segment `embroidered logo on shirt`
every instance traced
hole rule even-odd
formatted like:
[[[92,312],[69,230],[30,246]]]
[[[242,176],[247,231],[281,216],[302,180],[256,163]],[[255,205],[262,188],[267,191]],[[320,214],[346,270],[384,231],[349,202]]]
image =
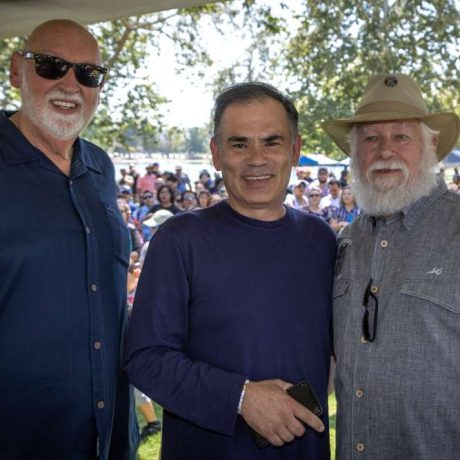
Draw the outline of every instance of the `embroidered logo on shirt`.
[[[442,274],[443,268],[441,267],[435,267],[426,273],[426,275],[431,275],[433,274],[438,276]]]

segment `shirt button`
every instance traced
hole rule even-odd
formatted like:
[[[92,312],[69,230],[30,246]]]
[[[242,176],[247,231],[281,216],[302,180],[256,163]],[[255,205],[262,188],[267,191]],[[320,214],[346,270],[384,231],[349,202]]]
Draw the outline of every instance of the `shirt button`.
[[[91,284],[91,285],[90,287],[93,292],[96,292],[97,290],[98,289],[96,284]]]
[[[366,344],[368,343],[368,340],[363,336],[361,336],[361,343]]]
[[[69,185],[73,185],[73,180],[70,180],[69,183]]]
[[[371,293],[375,294],[377,293],[379,289],[377,285],[372,285],[370,289]]]
[[[105,406],[105,405],[104,401],[99,401],[97,402],[97,406],[99,409],[103,409]]]
[[[363,390],[359,389],[357,391],[356,389],[355,395],[356,393],[356,397],[361,398],[365,395],[364,394]]]
[[[360,452],[363,452],[364,450],[364,444],[362,443],[357,443],[356,446],[356,450]]]
[[[101,342],[97,341],[95,341],[93,345],[95,347],[93,348],[97,350],[101,349]]]
[[[91,233],[91,229],[87,226],[85,226],[85,230],[87,234],[90,234]]]
[[[386,248],[388,245],[388,241],[386,240],[382,240],[380,243],[380,244],[382,248]]]

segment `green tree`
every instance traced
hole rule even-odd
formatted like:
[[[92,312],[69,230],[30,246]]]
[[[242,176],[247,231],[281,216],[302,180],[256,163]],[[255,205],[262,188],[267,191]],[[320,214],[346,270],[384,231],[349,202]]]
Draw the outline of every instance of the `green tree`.
[[[190,154],[204,153],[208,151],[208,145],[210,136],[209,131],[206,127],[194,127],[188,129],[186,135],[185,143],[185,147],[186,151]]]
[[[147,57],[160,49],[165,39],[175,43],[177,70],[192,79],[209,79],[214,95],[229,84],[246,80],[260,80],[270,82],[293,96],[300,113],[300,127],[306,152],[319,151],[339,157],[340,153],[319,127],[322,120],[351,114],[370,75],[380,72],[402,72],[412,74],[420,84],[432,110],[458,108],[460,101],[460,67],[459,63],[460,35],[458,0],[367,0],[360,2],[349,0],[286,0],[279,2],[264,0],[240,0],[136,17],[91,26],[103,46],[103,58],[110,68],[109,78],[104,87],[99,111],[85,135],[109,150],[119,149],[152,151],[164,143],[159,133],[172,127],[165,127],[162,116],[166,101],[145,72]],[[208,55],[204,31],[212,27],[225,37],[239,36],[242,44],[237,60],[226,68],[218,69]],[[18,96],[8,88],[8,60],[13,49],[22,49],[22,38],[0,41],[0,101],[3,106],[15,107],[18,103]],[[180,131],[184,143],[179,148],[186,150],[187,136],[175,127],[169,137],[176,138]]]
[[[121,149],[126,150],[146,149],[150,150],[164,127],[162,121],[162,106],[168,101],[160,95],[144,70],[149,55],[159,49],[163,40],[170,40],[175,44],[177,71],[192,67],[197,69],[196,76],[200,77],[211,62],[204,46],[204,41],[200,39],[200,30],[203,30],[202,23],[207,19],[217,23],[217,16],[225,6],[217,4],[127,18],[94,25],[90,27],[101,45],[103,61],[111,70],[103,88],[99,110],[85,133],[86,137],[109,150]],[[8,64],[12,52],[24,48],[25,36],[0,41],[0,61],[4,63],[0,68],[0,101],[3,107],[15,109],[20,105],[18,92],[10,88]]]
[[[149,55],[159,49],[164,39],[170,40],[175,44],[177,68],[178,72],[189,66],[199,68],[209,64],[209,58],[199,39],[200,25],[206,16],[216,14],[218,8],[212,5],[187,9],[170,11],[119,20],[95,25],[91,29],[102,45],[103,61],[107,63],[110,70],[109,78],[102,93],[101,106],[105,108],[94,119],[86,134],[94,141],[110,150],[119,149],[153,151],[160,132],[164,129],[162,111],[167,99],[161,96],[145,71]]]
[[[304,144],[309,151],[319,151],[340,156],[339,151],[320,129],[320,120],[351,115],[370,75],[378,73],[410,73],[420,84],[432,109],[457,107],[459,101],[460,67],[458,63],[460,44],[458,2],[451,0],[435,0],[431,1],[417,0],[377,0],[357,2],[350,0],[328,0],[320,2],[304,0],[302,12],[298,15],[299,26],[290,39],[286,52],[285,70],[297,80],[297,89],[291,93],[299,103],[301,118],[301,130],[304,136]]]
[[[3,65],[0,65],[0,107],[7,107],[11,109],[16,109],[19,104],[19,96],[18,91],[11,87],[9,80],[9,65],[11,56],[14,51],[22,50],[24,45],[24,38],[18,37],[6,40],[0,40],[0,61]]]
[[[283,61],[284,45],[289,36],[290,18],[294,13],[288,4],[293,2],[276,2],[269,4],[265,2],[253,0],[241,1],[241,7],[228,10],[226,16],[227,21],[223,21],[221,27],[222,33],[230,35],[237,33],[241,40],[242,46],[240,55],[237,61],[226,67],[219,70],[212,84],[215,97],[226,86],[244,81],[256,81],[271,82],[279,80],[280,72],[284,71],[281,65]],[[235,1],[232,5],[238,5]]]

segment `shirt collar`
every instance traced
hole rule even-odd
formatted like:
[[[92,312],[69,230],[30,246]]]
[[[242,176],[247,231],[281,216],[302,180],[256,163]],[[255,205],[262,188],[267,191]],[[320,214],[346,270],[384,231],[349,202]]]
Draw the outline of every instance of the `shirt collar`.
[[[25,137],[8,118],[15,112],[4,111],[0,111],[0,131],[5,145],[10,148],[1,149],[4,157],[6,164],[12,165],[27,162],[40,160],[43,158],[41,152],[29,143]],[[72,169],[75,169],[75,173],[71,176],[80,175],[86,171],[86,167],[102,175],[102,169],[97,162],[95,155],[91,155],[87,144],[78,137],[74,144],[74,156],[72,162]]]
[[[422,216],[426,209],[432,205],[439,197],[448,191],[447,187],[444,181],[441,177],[437,177],[437,182],[435,187],[429,194],[422,197],[402,210],[403,218],[403,224],[408,231],[414,226],[418,219]]]
[[[15,112],[7,111],[0,111],[0,130],[3,148],[1,152],[7,165],[12,165],[27,162],[40,160],[41,156],[39,151],[31,145],[14,124],[9,119]]]
[[[74,154],[72,162],[72,176],[75,177],[85,172],[87,168],[92,170],[99,174],[102,174],[102,170],[101,166],[97,162],[97,155],[91,154],[89,150],[89,144],[78,137],[74,144]]]

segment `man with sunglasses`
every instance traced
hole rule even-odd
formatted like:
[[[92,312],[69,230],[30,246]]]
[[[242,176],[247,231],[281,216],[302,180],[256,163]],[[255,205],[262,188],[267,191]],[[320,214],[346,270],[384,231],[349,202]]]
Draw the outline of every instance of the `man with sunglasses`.
[[[101,66],[100,52],[95,38],[80,25],[68,20],[53,20],[38,26],[27,40],[24,49],[14,53],[11,62],[11,84],[21,91],[21,108],[16,112],[0,112],[0,196],[10,196],[0,224],[0,334],[0,458],[51,460],[129,459],[134,458],[129,426],[135,427],[129,386],[119,369],[119,355],[126,312],[126,271],[128,256],[128,242],[126,228],[117,209],[114,168],[106,153],[94,145],[79,138],[80,133],[90,121],[96,109],[107,69]]]
[[[407,460],[450,459],[459,458],[460,362],[460,271],[457,266],[460,255],[459,225],[460,221],[460,196],[447,190],[446,183],[435,173],[435,166],[455,147],[460,131],[460,121],[455,113],[429,114],[417,83],[405,74],[375,76],[369,82],[354,117],[324,122],[323,128],[340,148],[351,157],[352,187],[358,204],[365,213],[340,232],[334,284],[334,347],[337,359],[336,392],[338,403],[337,426],[337,459]]]

